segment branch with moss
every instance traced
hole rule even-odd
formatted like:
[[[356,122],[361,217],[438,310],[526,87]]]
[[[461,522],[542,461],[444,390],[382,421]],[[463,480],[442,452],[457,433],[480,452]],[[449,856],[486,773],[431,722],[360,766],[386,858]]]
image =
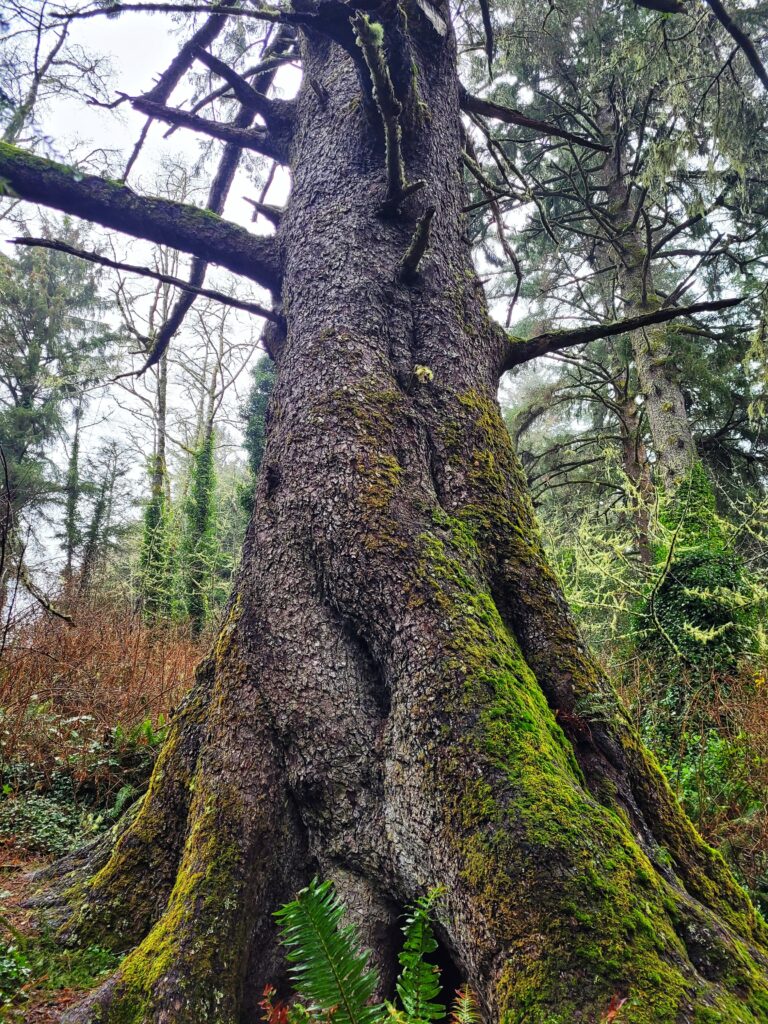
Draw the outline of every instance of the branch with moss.
[[[425,212],[418,222],[410,244],[399,264],[398,273],[399,280],[407,284],[413,283],[415,281],[420,263],[428,248],[431,224],[436,211],[435,207],[431,206]]]
[[[222,266],[236,274],[242,275],[271,290],[278,289],[281,275],[276,248],[273,239],[255,236],[245,229],[197,207],[165,199],[141,196],[125,185],[82,172],[0,142],[0,181],[7,194],[70,214],[132,236],[178,249]]]
[[[276,23],[299,24],[311,24],[319,19],[311,13],[303,14],[291,10],[262,6],[244,7],[222,4],[188,3],[162,3],[156,2],[122,3],[116,2],[77,11],[58,10],[51,13],[51,17],[61,20],[79,20],[102,16],[113,16],[128,12],[180,14],[202,13],[251,18]]]
[[[593,341],[618,335],[670,321],[679,317],[717,311],[740,304],[744,300],[740,297],[692,304],[688,306],[664,308],[648,313],[626,318],[618,321],[570,330],[549,332],[528,339],[524,339],[507,336],[508,343],[502,366],[502,372],[541,356]]]
[[[409,184],[406,179],[406,174],[402,152],[402,130],[400,120],[402,105],[395,92],[384,50],[384,31],[382,25],[369,19],[361,10],[350,20],[371,78],[373,89],[373,98],[381,118],[384,133],[387,182],[387,191],[383,206],[385,213],[394,214],[405,199],[426,183],[420,180]]]

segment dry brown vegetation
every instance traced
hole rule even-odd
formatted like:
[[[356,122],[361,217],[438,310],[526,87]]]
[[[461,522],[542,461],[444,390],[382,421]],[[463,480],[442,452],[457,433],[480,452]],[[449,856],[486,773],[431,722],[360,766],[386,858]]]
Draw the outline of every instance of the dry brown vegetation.
[[[2,724],[1,751],[3,769],[15,763],[27,763],[48,778],[65,763],[75,780],[93,776],[95,751],[117,727],[120,735],[129,736],[145,722],[156,731],[189,686],[205,646],[205,638],[192,638],[187,627],[171,624],[151,625],[123,602],[97,597],[81,598],[66,607],[73,624],[47,614],[32,614],[15,627],[7,639],[0,663],[0,720]],[[120,784],[120,779],[92,779],[109,785]],[[100,767],[107,776],[111,767],[105,763]]]

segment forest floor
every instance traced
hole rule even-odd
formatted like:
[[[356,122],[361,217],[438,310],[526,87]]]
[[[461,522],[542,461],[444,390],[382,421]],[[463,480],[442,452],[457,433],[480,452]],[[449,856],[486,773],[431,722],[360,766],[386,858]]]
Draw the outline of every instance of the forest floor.
[[[7,951],[0,959],[0,974],[14,970],[29,973],[10,1001],[0,1007],[0,1020],[9,1024],[23,1021],[27,1024],[55,1024],[66,1007],[76,1001],[93,984],[93,977],[74,961],[82,959],[67,951],[55,952],[42,933],[35,912],[23,906],[30,891],[32,873],[46,865],[47,860],[9,844],[0,846],[0,908],[0,922],[8,932],[8,925],[25,938],[25,943],[15,942],[13,948],[21,955],[17,958],[9,957]]]

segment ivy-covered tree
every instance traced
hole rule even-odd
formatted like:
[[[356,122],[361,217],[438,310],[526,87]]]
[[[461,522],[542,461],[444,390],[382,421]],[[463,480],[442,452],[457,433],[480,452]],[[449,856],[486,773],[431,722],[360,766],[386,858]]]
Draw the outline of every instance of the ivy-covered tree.
[[[251,512],[263,456],[266,434],[266,416],[269,399],[273,389],[275,380],[275,367],[273,361],[266,355],[259,358],[252,371],[252,384],[241,410],[241,415],[244,422],[244,444],[248,458],[248,466],[251,478],[241,491],[241,500],[246,511]]]

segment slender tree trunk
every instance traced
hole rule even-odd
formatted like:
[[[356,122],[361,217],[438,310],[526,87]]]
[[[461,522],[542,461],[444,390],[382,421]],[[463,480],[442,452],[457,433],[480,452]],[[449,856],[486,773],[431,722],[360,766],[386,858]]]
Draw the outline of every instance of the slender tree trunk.
[[[68,465],[65,488],[65,506],[64,529],[65,563],[63,574],[63,581],[65,590],[70,589],[72,582],[75,556],[79,538],[78,517],[78,507],[81,491],[79,459],[80,439],[80,423],[83,412],[82,405],[78,404],[74,410],[74,432]]]
[[[405,35],[396,7],[385,17],[395,86],[404,101],[403,146],[408,179],[428,182],[398,216],[383,217],[385,147],[368,80],[336,44],[310,33],[302,43],[305,73],[291,154],[294,189],[280,228],[286,336],[271,339],[278,364],[263,465],[239,580],[226,623],[170,733],[142,807],[92,880],[72,887],[69,932],[131,950],[113,979],[67,1018],[71,1021],[231,1022],[253,1020],[260,989],[283,976],[270,913],[316,872],[333,879],[389,978],[395,961],[393,928],[404,905],[438,882],[448,890],[438,915],[442,955],[478,993],[487,1022],[597,1021],[621,998],[623,1022],[762,1022],[768,1012],[764,927],[720,859],[701,842],[642,748],[580,639],[543,554],[523,479],[495,398],[506,340],[490,320],[462,233],[461,138],[454,38],[414,5]],[[429,252],[417,277],[401,280],[400,263],[426,206],[436,207]]]
[[[631,345],[658,466],[660,482],[671,494],[690,472],[698,457],[670,341],[670,325],[660,324],[630,332]],[[606,159],[603,175],[608,197],[608,217],[615,231],[612,243],[613,260],[617,263],[617,273],[620,296],[629,315],[655,312],[662,304],[655,291],[649,248],[653,241],[643,236],[641,224],[632,203],[632,190],[628,183],[626,143],[622,129],[616,126],[617,113],[607,108],[600,119],[608,137],[613,140],[613,151]]]
[[[654,447],[657,456],[660,480],[670,494],[688,476],[698,457],[671,344],[669,324],[660,326],[633,331],[630,336],[638,376],[645,402],[645,407]],[[652,294],[652,274],[647,270],[645,298],[641,284],[642,272],[636,267],[631,267],[624,274],[624,290],[626,306],[634,313],[651,312],[659,307],[659,300]]]
[[[643,563],[650,564],[652,557],[650,543],[650,519],[654,498],[654,490],[651,475],[651,468],[643,437],[642,412],[628,386],[619,396],[616,404],[621,441],[622,467],[625,475],[631,487],[630,499],[634,508],[632,523],[637,539],[639,555]]]

